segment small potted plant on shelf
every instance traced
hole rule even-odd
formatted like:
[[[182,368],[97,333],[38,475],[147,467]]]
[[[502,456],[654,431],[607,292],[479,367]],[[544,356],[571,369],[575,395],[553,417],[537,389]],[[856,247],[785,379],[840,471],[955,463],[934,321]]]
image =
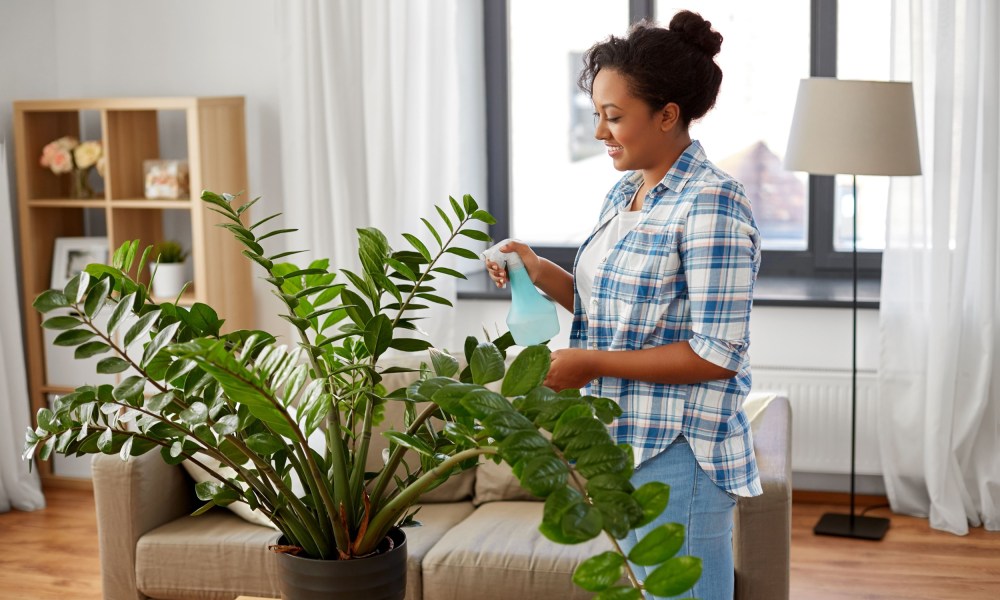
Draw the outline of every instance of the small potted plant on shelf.
[[[185,264],[188,254],[178,242],[173,240],[166,240],[154,246],[150,257],[152,261],[149,266],[152,289],[152,295],[157,298],[173,298],[181,293],[186,285],[185,272]]]
[[[478,258],[458,240],[489,240],[470,224],[494,221],[469,195],[438,211],[444,225],[426,224],[437,245],[435,252],[415,235],[403,235],[413,248],[395,251],[376,228],[359,229],[360,272],[340,270],[347,282],[339,282],[326,259],[299,266],[284,260],[297,252],[267,253],[261,242],[288,229],[261,233],[260,228],[274,216],[247,223],[249,202],[239,207],[232,196],[205,192],[202,198],[230,221],[224,224],[246,247],[243,253],[263,270],[298,338],[295,349],[279,344],[275,336],[259,329],[221,333],[222,322],[211,307],[197,302],[189,308],[155,300],[135,276],[149,257],[149,247],[139,255],[136,241],[119,247],[110,266],[91,265],[64,288],[41,293],[33,305],[43,313],[71,307],[75,316],[52,316],[41,325],[61,331],[54,343],[75,347],[78,358],[110,353],[96,365],[100,373],[134,373],[115,385],[81,386],[37,414],[37,429],[28,429],[24,457],[116,452],[123,459],[156,450],[168,464],[191,460],[216,478],[195,486],[203,511],[241,501],[262,512],[283,534],[276,550],[283,599],[330,597],[402,598],[405,591],[405,535],[398,526],[409,521],[420,495],[485,459],[509,463],[524,489],[546,500],[540,531],[555,542],[573,544],[606,534],[616,549],[583,561],[573,580],[602,598],[641,599],[643,590],[656,595],[674,595],[688,589],[700,575],[699,559],[675,555],[683,538],[683,527],[661,527],[646,535],[627,557],[642,565],[659,565],[643,583],[637,580],[616,541],[662,513],[670,492],[663,482],[631,486],[632,450],[614,442],[605,426],[621,412],[615,402],[569,390],[557,393],[542,385],[551,361],[545,345],[525,347],[507,367],[506,352],[513,343],[509,334],[490,340],[466,339],[464,363],[416,336],[415,314],[431,302],[449,304],[435,293],[435,278],[463,276],[439,263],[446,254]],[[381,470],[365,472],[373,426],[388,401],[405,404],[403,428],[383,433],[391,442]],[[384,389],[383,375],[412,369],[384,365],[388,350],[429,354],[414,383],[401,389]],[[312,585],[325,576],[331,588],[320,595],[297,587],[306,570]],[[361,560],[369,576],[356,577]],[[499,381],[499,393],[485,386]]]

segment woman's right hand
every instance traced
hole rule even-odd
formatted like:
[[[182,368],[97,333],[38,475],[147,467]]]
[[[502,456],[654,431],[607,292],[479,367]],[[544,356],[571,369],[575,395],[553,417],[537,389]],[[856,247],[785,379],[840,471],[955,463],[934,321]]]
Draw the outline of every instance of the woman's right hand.
[[[532,282],[537,284],[537,278],[540,271],[541,261],[535,252],[526,244],[522,242],[511,240],[498,249],[502,252],[515,252],[519,255]],[[485,260],[488,274],[498,288],[505,287],[508,279],[508,275],[506,269],[494,261]]]

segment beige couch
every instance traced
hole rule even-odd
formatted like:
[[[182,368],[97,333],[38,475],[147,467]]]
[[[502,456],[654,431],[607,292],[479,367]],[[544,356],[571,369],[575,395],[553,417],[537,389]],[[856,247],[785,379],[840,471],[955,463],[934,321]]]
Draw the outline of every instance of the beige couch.
[[[278,597],[274,559],[265,547],[278,536],[276,530],[248,523],[226,510],[216,509],[198,517],[187,516],[196,505],[192,482],[182,468],[164,464],[156,451],[123,463],[117,456],[96,456],[93,462],[93,477],[98,518],[104,595],[106,599],[231,600],[239,595]],[[434,491],[416,516],[423,526],[406,529],[408,552],[408,600],[485,600],[580,599],[592,597],[571,583],[571,571],[584,558],[609,547],[604,537],[574,547],[551,543],[538,532],[543,503],[529,499],[506,469],[488,462]],[[764,496],[738,500],[735,517],[734,544],[737,599],[783,600],[789,597],[790,517],[791,512],[790,411],[787,399],[780,396],[768,404],[754,423],[755,450],[764,488]]]

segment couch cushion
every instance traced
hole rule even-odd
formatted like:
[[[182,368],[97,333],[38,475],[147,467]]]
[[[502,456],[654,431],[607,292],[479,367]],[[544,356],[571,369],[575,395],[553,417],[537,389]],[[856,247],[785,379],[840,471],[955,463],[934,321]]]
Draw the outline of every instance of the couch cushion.
[[[496,464],[488,460],[480,463],[476,470],[473,503],[478,506],[488,502],[503,501],[537,501],[541,500],[522,488],[519,482],[512,472],[510,466],[505,463]]]
[[[582,560],[612,548],[604,535],[579,545],[559,545],[544,538],[538,530],[544,505],[540,502],[491,502],[480,507],[470,516],[447,532],[423,559],[423,600],[465,600],[472,598],[480,600],[541,599],[590,599],[593,595],[574,585],[571,580],[571,573]]]
[[[408,527],[403,529],[407,537],[407,589],[405,600],[421,600],[423,583],[421,563],[434,545],[438,543],[450,529],[473,513],[474,508],[470,501],[451,503],[431,503],[421,505],[415,519],[422,524],[418,527]]]
[[[278,596],[275,561],[266,546],[275,542],[280,534],[273,529],[251,524],[227,511],[215,510],[197,517],[185,516],[153,530],[140,538],[136,551],[136,579],[139,590],[151,598],[177,600],[230,600],[239,594],[270,597]]]
[[[167,600],[231,600],[238,595],[273,597],[278,595],[276,563],[267,548],[280,534],[269,528],[253,525],[225,511],[216,510],[197,517],[183,517],[149,532],[139,540],[136,555],[137,585],[140,591],[152,598]],[[404,529],[407,536],[407,600],[420,600],[422,593],[421,560],[449,529],[473,512],[471,502],[423,504],[415,518],[423,525]]]

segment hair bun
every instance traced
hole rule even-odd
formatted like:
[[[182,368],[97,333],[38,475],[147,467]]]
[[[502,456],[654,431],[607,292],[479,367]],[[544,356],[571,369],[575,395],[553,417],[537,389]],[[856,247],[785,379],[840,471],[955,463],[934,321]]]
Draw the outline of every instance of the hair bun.
[[[711,22],[705,20],[699,14],[685,10],[675,14],[669,25],[669,30],[678,33],[684,41],[698,47],[711,58],[719,53],[723,39],[722,35],[711,28]]]

